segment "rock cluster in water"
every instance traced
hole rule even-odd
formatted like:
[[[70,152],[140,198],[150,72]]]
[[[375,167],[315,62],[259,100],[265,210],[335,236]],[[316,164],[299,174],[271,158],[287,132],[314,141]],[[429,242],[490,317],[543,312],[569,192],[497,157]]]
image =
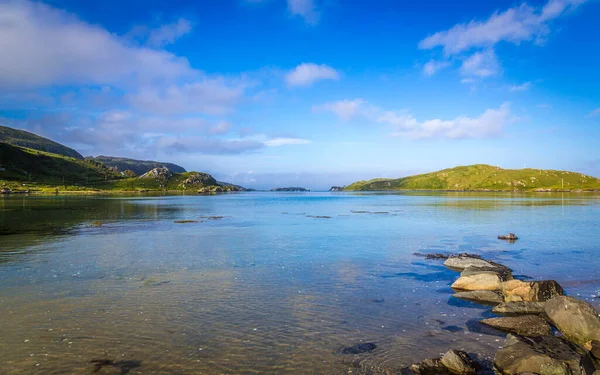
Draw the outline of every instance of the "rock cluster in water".
[[[443,265],[453,270],[461,272],[460,276],[452,286],[456,293],[454,297],[493,306],[492,312],[503,316],[495,318],[484,319],[480,323],[508,333],[505,343],[496,353],[493,364],[495,372],[506,375],[529,374],[552,375],[600,375],[600,317],[594,308],[586,302],[565,295],[562,287],[555,280],[533,281],[525,281],[514,279],[511,270],[506,266],[477,257],[460,255],[449,257]],[[482,369],[467,353],[451,349],[443,357],[424,360],[403,370],[402,374],[444,374],[469,375],[481,373]],[[559,331],[561,335],[554,335],[552,327]]]

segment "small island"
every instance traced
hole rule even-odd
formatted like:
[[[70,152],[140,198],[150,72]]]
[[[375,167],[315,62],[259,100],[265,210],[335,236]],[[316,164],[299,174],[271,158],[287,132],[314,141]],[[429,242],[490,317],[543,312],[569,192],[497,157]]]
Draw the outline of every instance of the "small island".
[[[276,192],[310,192],[310,189],[299,187],[282,187],[278,188],[274,188],[269,191]]]

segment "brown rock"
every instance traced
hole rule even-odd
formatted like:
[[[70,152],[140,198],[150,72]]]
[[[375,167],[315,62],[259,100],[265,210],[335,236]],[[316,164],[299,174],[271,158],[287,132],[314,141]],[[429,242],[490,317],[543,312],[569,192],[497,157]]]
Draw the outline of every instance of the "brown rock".
[[[592,340],[600,340],[600,318],[597,312],[590,304],[572,297],[564,296],[558,296],[546,302],[545,311],[551,322],[571,341],[583,346],[588,350],[592,350]]]
[[[506,302],[513,302],[524,301],[535,302],[546,301],[553,297],[565,294],[562,288],[555,280],[535,281],[508,280],[502,284],[502,292]]]
[[[445,266],[453,270],[461,271],[470,266],[474,267],[483,268],[508,268],[504,266],[494,262],[485,260],[477,257],[460,255],[458,256],[453,256],[449,258],[444,262],[444,266]]]
[[[550,325],[542,318],[536,315],[522,315],[524,316],[492,318],[482,320],[479,322],[502,331],[516,334],[524,336],[542,336],[551,335],[552,331]]]
[[[513,375],[525,373],[533,373],[543,375],[566,375],[581,374],[580,365],[582,357],[573,346],[557,337],[553,336],[525,337],[517,336],[509,334],[504,347],[497,352],[494,361],[494,365],[502,374],[509,375]]]
[[[452,349],[447,352],[444,355],[441,359],[441,363],[453,374],[458,375],[476,375],[476,371],[475,364],[468,356],[466,352]]]
[[[590,354],[597,359],[600,360],[600,341],[598,340],[593,340],[591,344],[592,344],[592,349],[590,350]]]
[[[531,302],[521,301],[519,302],[505,302],[495,306],[492,310],[493,313],[503,315],[515,315],[538,314],[543,314],[544,310],[545,302]]]
[[[455,289],[466,290],[502,290],[502,283],[508,280],[512,280],[512,273],[507,268],[491,267],[483,267],[469,266],[462,271],[460,278],[453,283],[451,287]]]
[[[451,374],[449,370],[443,365],[440,358],[436,358],[434,359],[427,359],[419,363],[416,363],[410,366],[410,370],[415,374],[424,375],[436,375]]]
[[[459,292],[454,294],[453,297],[461,299],[488,305],[494,305],[499,304],[503,302],[502,296],[498,293],[493,291],[483,290],[476,290],[478,291],[473,291]]]

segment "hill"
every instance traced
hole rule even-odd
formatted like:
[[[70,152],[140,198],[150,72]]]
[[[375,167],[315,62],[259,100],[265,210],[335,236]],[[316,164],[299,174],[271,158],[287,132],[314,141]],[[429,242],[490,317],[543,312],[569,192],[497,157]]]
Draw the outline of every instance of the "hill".
[[[171,163],[153,161],[139,160],[108,156],[99,156],[95,157],[88,157],[87,159],[98,161],[104,164],[108,167],[116,167],[120,171],[132,170],[136,175],[141,175],[148,172],[153,169],[162,167],[166,167],[171,171],[177,173],[183,173],[187,172],[184,168],[178,165]]]
[[[60,155],[77,159],[83,159],[82,155],[76,151],[63,145],[48,139],[26,131],[0,126],[0,142],[8,143],[9,144]]]
[[[126,177],[114,169],[106,166],[101,162],[91,159],[83,160],[12,145],[5,143],[0,143],[0,190],[6,188],[14,192],[27,190],[44,192],[65,191],[109,192],[146,191],[187,191],[205,193],[236,191],[241,191],[245,188],[231,185],[220,184],[209,174],[198,172],[175,173],[164,167],[154,169],[138,177]]]
[[[478,164],[469,166],[461,166],[435,172],[394,179],[375,179],[367,181],[358,181],[346,187],[343,191],[371,191],[394,190],[441,190],[464,191],[547,191],[600,190],[600,179],[574,172],[552,170],[528,169],[505,169],[488,165]]]

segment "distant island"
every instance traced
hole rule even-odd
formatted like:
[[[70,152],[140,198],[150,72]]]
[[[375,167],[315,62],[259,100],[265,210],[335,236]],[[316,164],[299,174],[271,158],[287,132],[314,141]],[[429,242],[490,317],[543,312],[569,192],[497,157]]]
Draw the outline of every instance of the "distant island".
[[[277,192],[310,192],[310,189],[299,187],[282,187],[278,188],[275,188],[270,190],[270,191]]]
[[[174,164],[105,156],[84,158],[76,151],[58,143],[25,131],[0,126],[0,194],[21,193],[56,193],[60,192],[77,193],[131,192],[174,191],[188,191],[200,193],[212,193],[236,191],[245,191],[244,187],[217,181],[209,174],[201,172],[188,172],[181,167]]]
[[[339,192],[344,190],[344,187],[342,186],[333,186],[328,190],[331,192]]]
[[[499,167],[481,164],[466,166],[461,166],[430,173],[416,175],[395,179],[380,178],[366,181],[358,181],[344,188],[344,191],[386,191],[409,190],[458,191],[522,191],[541,192],[564,191],[600,191],[600,179],[579,173],[566,171],[531,169],[503,169]]]

